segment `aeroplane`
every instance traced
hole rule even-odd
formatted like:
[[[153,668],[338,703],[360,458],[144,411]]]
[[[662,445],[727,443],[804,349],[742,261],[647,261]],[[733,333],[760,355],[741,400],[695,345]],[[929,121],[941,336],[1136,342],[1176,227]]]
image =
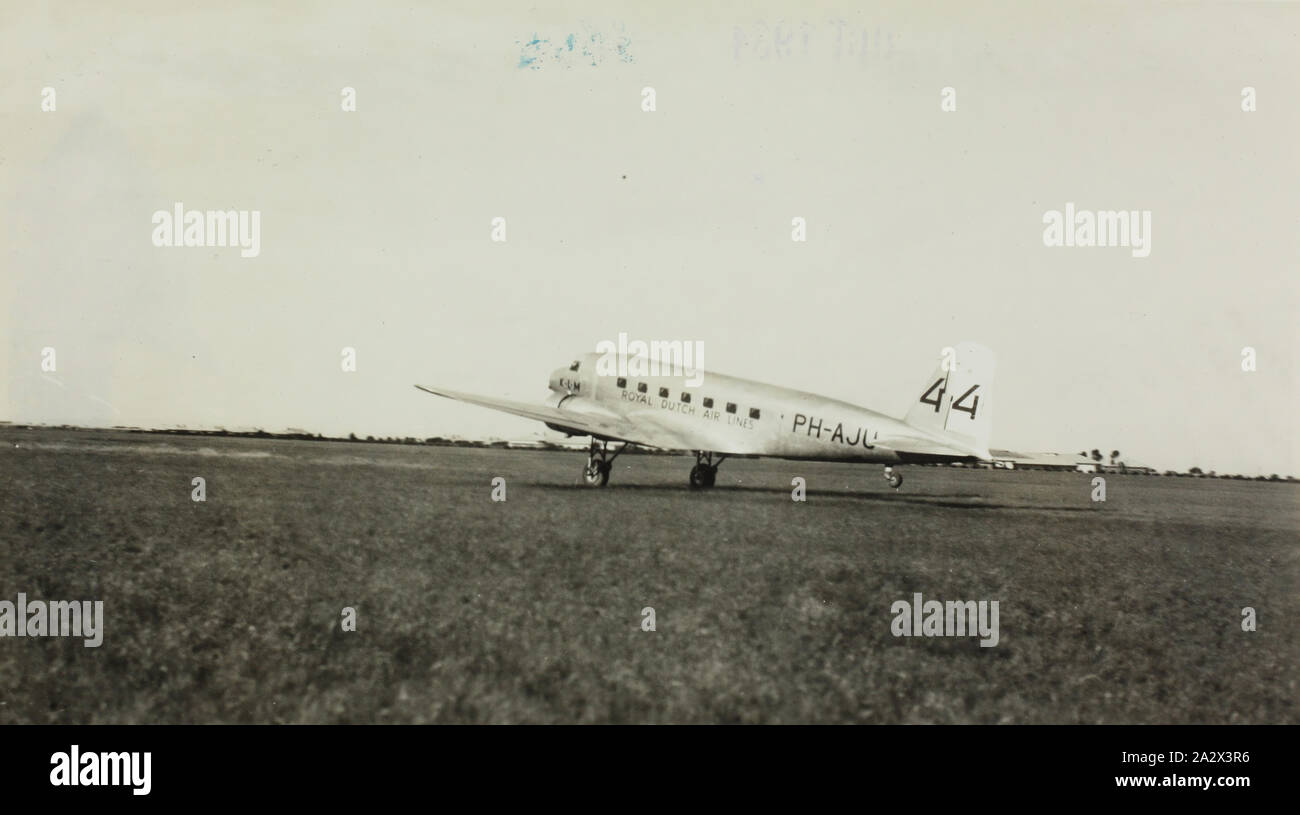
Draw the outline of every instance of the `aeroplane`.
[[[614,459],[631,446],[690,451],[697,457],[688,479],[693,489],[714,487],[719,466],[728,456],[769,457],[792,460],[884,463],[884,476],[896,490],[904,479],[892,468],[899,463],[991,462],[988,442],[991,426],[991,388],[995,364],[993,353],[975,342],[963,342],[945,349],[937,370],[926,378],[917,398],[901,420],[836,399],[746,379],[700,371],[689,377],[660,365],[603,365],[601,353],[589,353],[549,375],[550,396],[540,405],[419,385],[415,387],[432,394],[532,419],[571,436],[591,437],[583,481],[592,488],[608,484]],[[641,372],[645,375],[610,374],[611,369]]]

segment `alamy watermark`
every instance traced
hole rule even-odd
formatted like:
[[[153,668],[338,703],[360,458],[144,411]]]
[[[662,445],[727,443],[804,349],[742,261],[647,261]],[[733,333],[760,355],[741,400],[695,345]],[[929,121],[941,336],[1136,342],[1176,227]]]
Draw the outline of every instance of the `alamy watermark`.
[[[218,211],[186,210],[181,202],[176,202],[172,211],[162,210],[155,211],[152,217],[153,224],[152,241],[155,247],[240,247],[242,258],[257,257],[260,252],[260,210],[234,210]]]
[[[57,751],[51,755],[50,762],[53,768],[50,773],[50,783],[54,786],[130,786],[134,795],[148,795],[151,790],[151,752],[81,752],[78,744],[73,744],[68,752]]]
[[[1057,210],[1049,210],[1043,214],[1042,222],[1047,225],[1043,234],[1043,245],[1050,247],[1131,247],[1131,256],[1145,258],[1151,253],[1151,210],[1113,211],[1101,211],[1075,210],[1073,202],[1068,202],[1063,213]]]
[[[596,352],[602,355],[596,364],[597,376],[677,376],[686,378],[685,384],[692,387],[699,387],[703,381],[703,341],[691,341],[629,340],[626,332],[620,332],[617,341],[603,340],[597,343]]]
[[[981,647],[993,647],[999,643],[999,601],[924,601],[920,592],[914,594],[911,602],[904,600],[895,601],[890,608],[895,616],[891,624],[891,631],[894,636],[954,637],[979,636]]]
[[[16,604],[9,600],[0,600],[0,637],[12,636],[21,637],[84,637],[84,647],[99,647],[103,640],[103,601],[28,601],[25,593],[18,593]]]

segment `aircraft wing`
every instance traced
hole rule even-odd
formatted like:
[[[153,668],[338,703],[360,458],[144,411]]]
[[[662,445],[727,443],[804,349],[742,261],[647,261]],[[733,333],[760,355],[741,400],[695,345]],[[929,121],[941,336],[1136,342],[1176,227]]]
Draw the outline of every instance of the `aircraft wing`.
[[[578,410],[569,410],[544,404],[522,402],[478,395],[438,388],[416,385],[418,389],[434,395],[485,407],[579,432],[613,440],[631,442],[641,446],[680,450],[709,450],[722,453],[746,453],[759,451],[729,449],[735,446],[734,440],[712,438],[705,432],[672,427],[660,421],[661,417],[653,413],[634,416],[635,421],[622,417]]]
[[[508,413],[552,425],[556,425],[607,438],[657,446],[655,442],[642,440],[644,433],[640,433],[630,422],[616,417],[591,414],[557,408],[542,404],[521,402],[417,385],[418,389],[431,394]]]

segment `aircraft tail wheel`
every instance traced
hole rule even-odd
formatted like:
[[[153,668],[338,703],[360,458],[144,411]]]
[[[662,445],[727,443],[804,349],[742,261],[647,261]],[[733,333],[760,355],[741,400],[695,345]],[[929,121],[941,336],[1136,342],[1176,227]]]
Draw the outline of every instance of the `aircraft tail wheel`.
[[[895,473],[890,473],[887,477],[889,483],[894,489],[898,489],[904,481],[902,475]]]
[[[594,462],[585,468],[583,474],[584,482],[587,486],[594,487],[604,487],[608,482],[612,466],[606,462]]]

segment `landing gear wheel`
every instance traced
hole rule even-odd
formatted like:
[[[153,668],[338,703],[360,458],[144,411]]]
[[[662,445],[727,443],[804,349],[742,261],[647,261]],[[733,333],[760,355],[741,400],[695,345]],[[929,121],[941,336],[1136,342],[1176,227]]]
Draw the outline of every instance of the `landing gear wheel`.
[[[584,484],[590,487],[603,487],[608,483],[612,469],[612,463],[615,458],[628,447],[628,443],[615,450],[611,449],[608,441],[593,438],[589,448],[588,462],[583,472]]]
[[[707,451],[696,451],[697,462],[690,472],[690,486],[695,489],[710,488],[715,485],[718,468],[726,456],[721,456],[714,460],[714,454]]]
[[[902,475],[895,473],[886,474],[886,478],[891,487],[897,490],[903,482],[903,478]]]
[[[690,483],[691,487],[697,489],[712,487],[716,476],[716,471],[706,465],[698,464],[690,470]]]
[[[590,487],[604,487],[608,482],[612,466],[607,462],[600,462],[598,461],[588,465],[584,470],[583,475],[584,483]]]
[[[692,469],[690,473],[690,483],[691,487],[696,489],[713,487],[716,481],[717,467],[704,464],[697,464]]]

